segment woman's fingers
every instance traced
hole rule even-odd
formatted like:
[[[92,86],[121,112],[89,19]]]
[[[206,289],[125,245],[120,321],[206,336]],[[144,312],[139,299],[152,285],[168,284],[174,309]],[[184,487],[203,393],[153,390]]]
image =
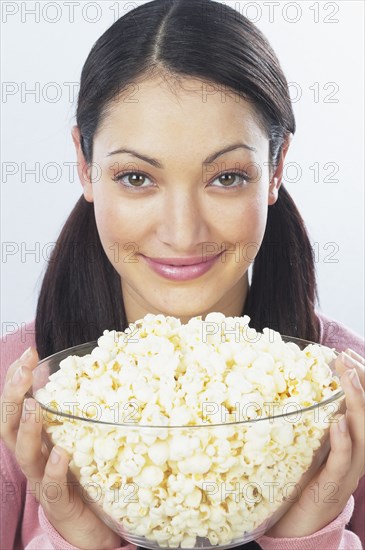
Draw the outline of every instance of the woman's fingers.
[[[352,443],[348,428],[346,424],[346,419],[343,414],[341,418],[337,419],[331,423],[330,432],[330,438],[331,448],[325,464],[312,481],[305,488],[301,500],[302,512],[307,511],[307,515],[311,510],[313,514],[318,514],[318,509],[322,509],[318,520],[322,521],[325,513],[333,513],[331,508],[336,507],[343,508],[342,504],[348,500],[348,487],[345,481],[351,470],[352,456]],[[331,521],[330,516],[328,521]]]
[[[39,404],[34,400],[30,398],[25,401],[24,408],[19,428],[15,452],[16,458],[24,474],[30,483],[36,499],[40,502],[48,519],[66,540],[72,540],[77,547],[85,548],[84,544],[93,529],[103,530],[103,525],[85,505],[80,496],[74,484],[67,479],[69,459],[67,454],[62,448],[53,447],[47,461],[41,451],[42,412]],[[105,532],[110,531],[105,525]]]
[[[338,356],[335,361],[335,367],[337,372],[340,376],[349,369],[355,369],[359,377],[362,387],[365,388],[365,359],[352,350],[348,348],[345,352],[341,352]]]
[[[18,431],[15,448],[15,455],[18,463],[26,477],[33,483],[38,483],[42,480],[45,464],[45,458],[42,453],[42,413],[40,405],[33,399],[29,398],[24,401],[21,419]]]
[[[31,354],[31,347],[30,347],[24,351],[22,355],[13,362],[9,367],[6,373],[5,381],[7,382],[9,379],[13,378],[13,376],[18,368],[22,365],[22,361],[24,363]]]
[[[360,355],[356,352],[350,348],[349,348],[345,350],[345,353],[351,357],[365,367],[365,358]]]
[[[73,484],[67,480],[69,458],[65,450],[55,445],[52,450],[45,466],[42,484],[42,498],[41,502],[46,513],[49,519],[53,524],[60,523],[64,524],[68,522],[76,524],[84,509],[83,504]]]
[[[27,366],[31,368],[36,366],[38,362],[38,355],[35,349],[31,347],[24,351],[22,355],[11,364],[7,371],[5,379],[6,382],[11,379],[12,379],[16,371],[23,365]]]
[[[109,529],[92,511],[89,507],[85,505],[77,488],[78,483],[70,481],[67,476],[69,458],[66,452],[61,448],[57,446],[52,448],[52,451],[46,465],[42,483],[41,498],[41,504],[49,520],[65,539],[69,541],[78,548],[115,548],[120,546],[120,537]]]
[[[14,452],[16,441],[16,435],[21,415],[23,402],[25,394],[32,384],[32,372],[38,363],[38,353],[32,348],[26,351],[21,358],[14,362],[8,370],[4,387],[3,393],[1,397],[1,435],[9,448]]]
[[[342,415],[337,422],[332,422],[330,429],[330,436],[331,450],[327,459],[325,466],[322,470],[320,476],[320,483],[323,487],[327,483],[332,483],[336,484],[336,490],[340,488],[341,483],[346,477],[351,469],[352,457],[352,442],[346,417],[346,415]]]
[[[341,377],[341,384],[346,396],[346,415],[349,433],[352,439],[353,449],[352,462],[352,466],[354,473],[360,476],[364,474],[365,468],[365,452],[364,448],[365,442],[365,393],[363,389],[356,369],[348,369]]]

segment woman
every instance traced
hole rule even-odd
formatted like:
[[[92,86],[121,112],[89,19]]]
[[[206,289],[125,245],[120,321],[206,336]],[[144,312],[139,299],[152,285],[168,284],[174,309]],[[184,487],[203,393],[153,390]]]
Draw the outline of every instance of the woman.
[[[154,0],[135,9],[114,23],[95,43],[83,68],[77,111],[77,124],[72,131],[83,194],[64,226],[42,284],[35,323],[35,341],[29,334],[27,343],[18,333],[3,347],[3,369],[7,371],[2,395],[3,477],[4,548],[111,549],[130,546],[104,525],[66,484],[68,456],[56,446],[50,456],[40,443],[39,409],[31,398],[22,405],[38,359],[70,346],[98,338],[104,329],[123,329],[149,312],[178,316],[183,323],[193,316],[219,310],[228,316],[250,315],[252,326],[261,331],[267,325],[283,333],[319,342],[347,351],[336,361],[347,400],[347,417],[331,428],[331,452],[323,470],[311,481],[319,486],[319,499],[314,499],[310,486],[271,531],[246,548],[280,549],[319,548],[361,548],[360,516],[363,496],[364,394],[364,363],[361,339],[346,328],[315,312],[316,286],[312,253],[306,230],[298,210],[281,182],[284,162],[295,127],[287,83],[274,52],[257,28],[234,10],[210,0]],[[330,504],[325,500],[328,483],[336,483],[339,492]],[[350,530],[345,528],[353,513],[355,490],[356,504]],[[253,276],[249,285],[248,269],[253,262]],[[16,359],[27,345],[33,346]],[[63,486],[61,495],[54,489]]]

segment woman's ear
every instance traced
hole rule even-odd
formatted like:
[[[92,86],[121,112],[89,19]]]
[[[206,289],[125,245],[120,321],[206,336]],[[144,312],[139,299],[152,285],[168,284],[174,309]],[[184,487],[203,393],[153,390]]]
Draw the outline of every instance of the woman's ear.
[[[281,185],[283,173],[284,165],[285,158],[291,142],[294,135],[290,133],[286,136],[281,152],[279,161],[276,169],[271,179],[269,188],[268,205],[272,205],[276,203],[278,196],[279,189]]]
[[[75,146],[77,158],[77,168],[80,181],[83,187],[83,193],[85,198],[87,202],[93,202],[93,192],[91,178],[91,169],[88,165],[83,154],[80,141],[80,131],[78,126],[73,126],[71,133],[72,133],[72,138]]]

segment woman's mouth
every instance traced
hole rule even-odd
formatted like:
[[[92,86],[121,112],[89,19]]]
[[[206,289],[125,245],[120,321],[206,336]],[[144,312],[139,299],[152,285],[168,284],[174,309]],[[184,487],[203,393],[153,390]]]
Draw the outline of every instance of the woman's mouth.
[[[204,274],[211,269],[223,252],[208,259],[202,259],[202,257],[170,258],[151,258],[141,255],[154,272],[168,279],[172,280],[185,281],[194,279]]]

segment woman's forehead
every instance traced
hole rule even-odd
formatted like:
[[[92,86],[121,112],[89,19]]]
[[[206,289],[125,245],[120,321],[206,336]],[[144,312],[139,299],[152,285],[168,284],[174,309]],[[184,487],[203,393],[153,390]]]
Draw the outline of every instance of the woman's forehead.
[[[236,136],[243,135],[256,140],[261,139],[264,132],[261,121],[253,102],[242,97],[216,83],[190,77],[175,79],[156,77],[132,83],[127,88],[110,102],[95,137],[101,137],[107,139],[115,134],[128,132],[128,135],[142,133],[156,135],[156,131],[161,132],[165,131],[195,135],[198,140],[210,132],[222,132],[226,135]]]

